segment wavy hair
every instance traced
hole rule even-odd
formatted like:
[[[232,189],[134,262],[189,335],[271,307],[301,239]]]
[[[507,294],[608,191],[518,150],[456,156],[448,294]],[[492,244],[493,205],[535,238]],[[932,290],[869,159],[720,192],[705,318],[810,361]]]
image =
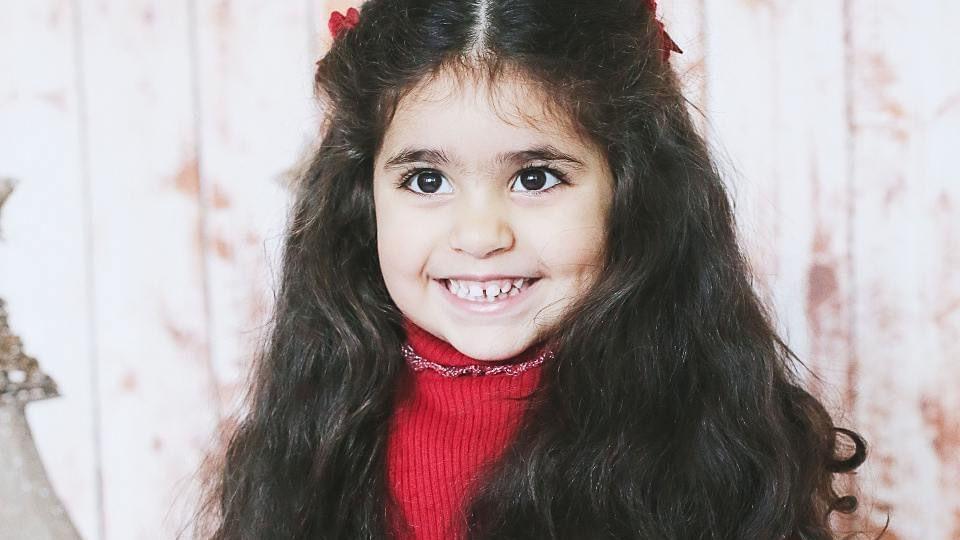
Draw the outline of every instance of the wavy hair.
[[[778,335],[753,286],[750,270],[736,239],[734,213],[720,174],[693,122],[675,74],[661,56],[659,28],[646,0],[367,0],[358,25],[342,33],[316,67],[315,93],[325,112],[320,141],[298,179],[283,248],[280,280],[268,333],[252,364],[244,413],[219,450],[207,456],[203,498],[193,522],[199,537],[214,539],[389,538],[388,511],[392,505],[385,481],[385,449],[397,378],[404,366],[402,315],[389,296],[379,268],[372,185],[374,159],[399,101],[417,84],[444,71],[482,77],[493,86],[507,73],[522,74],[583,134],[605,151],[615,184],[602,267],[593,286],[544,331],[555,352],[529,402],[520,429],[500,459],[484,470],[464,508],[464,527],[471,539],[639,538],[664,540],[757,539],[815,540],[836,538],[830,514],[855,512],[857,497],[837,494],[837,475],[855,470],[866,458],[866,442],[854,431],[836,426],[822,403],[802,388],[797,357]],[[844,457],[838,433],[853,442],[853,453]]]

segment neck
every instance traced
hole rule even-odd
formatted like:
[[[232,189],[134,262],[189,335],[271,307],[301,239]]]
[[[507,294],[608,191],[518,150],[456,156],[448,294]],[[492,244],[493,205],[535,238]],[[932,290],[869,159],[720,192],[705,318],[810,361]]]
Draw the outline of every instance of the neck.
[[[460,352],[453,345],[424,329],[409,319],[404,317],[404,326],[407,337],[405,356],[410,364],[417,370],[428,368],[443,370],[449,375],[462,375],[471,374],[476,375],[501,373],[514,374],[540,364],[549,354],[548,348],[543,344],[535,344],[510,358],[498,360],[480,360]]]

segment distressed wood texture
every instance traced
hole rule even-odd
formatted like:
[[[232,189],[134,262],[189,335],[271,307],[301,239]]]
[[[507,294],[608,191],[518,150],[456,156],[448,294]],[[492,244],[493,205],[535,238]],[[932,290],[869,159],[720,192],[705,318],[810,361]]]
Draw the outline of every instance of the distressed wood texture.
[[[285,223],[288,189],[298,156],[305,154],[315,139],[319,112],[312,98],[315,26],[312,7],[307,2],[268,3],[248,0],[242,1],[197,0],[197,90],[199,109],[200,186],[205,216],[207,287],[211,341],[211,369],[218,383],[218,416],[226,420],[242,398],[244,369],[248,366],[250,352],[262,338],[261,328],[271,309],[273,283],[279,268],[278,253]]]
[[[844,25],[842,4],[831,0],[815,0],[808,2],[775,1],[707,4],[707,69],[708,135],[735,202],[740,237],[754,270],[756,284],[765,300],[773,307],[778,328],[792,350],[811,370],[800,369],[810,389],[824,400],[839,425],[856,425],[856,419],[842,417],[850,405],[848,367],[853,365],[850,320],[853,285],[850,281],[850,206],[846,104]]]
[[[285,186],[314,143],[320,112],[311,97],[314,62],[330,42],[325,23],[330,10],[358,4],[348,0],[191,0],[163,3],[147,0],[0,0],[0,174],[20,181],[3,214],[4,242],[0,242],[0,295],[8,300],[13,328],[60,386],[64,397],[31,405],[26,409],[52,481],[85,539],[96,540],[174,538],[193,504],[196,467],[243,396],[245,372],[270,310],[288,201]],[[861,432],[871,448],[867,464],[837,487],[860,496],[862,508],[854,519],[837,520],[847,530],[878,531],[889,514],[891,539],[954,540],[960,536],[960,179],[948,167],[948,154],[960,141],[960,67],[955,57],[960,4],[946,0],[906,3],[889,0],[697,0],[660,3],[660,15],[685,54],[672,56],[696,120],[724,169],[737,206],[738,228],[759,288],[787,342],[809,370],[801,370],[810,389],[826,403],[838,424]]]
[[[91,292],[95,326],[100,451],[103,488],[104,537],[113,539],[170,537],[167,519],[216,418],[215,383],[211,376],[204,215],[199,196],[197,112],[194,78],[195,47],[191,39],[191,15],[187,2],[158,3],[147,0],[78,1],[82,91],[86,113],[85,145],[88,165],[92,279]]]
[[[960,539],[960,256],[960,177],[949,165],[960,143],[960,66],[956,53],[960,6],[955,2],[910,2],[851,0],[848,4],[849,129],[851,206],[852,314],[854,376],[851,381],[856,417],[874,446],[871,480],[865,486],[875,492],[877,510],[891,513],[891,538]]]
[[[889,538],[960,539],[960,457],[960,370],[958,345],[960,330],[960,267],[956,249],[960,224],[957,202],[960,181],[946,169],[948,149],[958,145],[960,70],[953,54],[958,39],[947,30],[960,21],[960,9],[948,2],[828,1],[807,2],[775,1],[706,4],[708,112],[718,156],[732,156],[726,163],[737,203],[740,229],[762,291],[776,311],[782,334],[808,367],[807,384],[830,408],[838,425],[858,430],[870,445],[870,460],[841,489],[859,495],[863,509],[854,520],[837,520],[846,529],[876,532],[890,518]]]
[[[95,322],[91,309],[89,213],[87,209],[88,178],[84,172],[83,101],[78,88],[76,62],[78,57],[75,12],[71,0],[38,0],[26,2],[0,1],[0,119],[0,177],[12,177],[18,184],[3,208],[0,247],[0,294],[8,303],[10,326],[22,339],[27,353],[39,359],[41,367],[57,381],[62,397],[28,404],[26,414],[47,472],[83,538],[100,538],[100,454],[97,443]]]

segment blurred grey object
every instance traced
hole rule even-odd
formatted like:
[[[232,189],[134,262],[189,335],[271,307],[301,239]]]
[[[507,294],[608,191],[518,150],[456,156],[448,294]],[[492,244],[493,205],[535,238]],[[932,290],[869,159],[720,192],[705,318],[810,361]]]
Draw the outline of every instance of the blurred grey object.
[[[9,328],[5,301],[0,297],[0,537],[4,540],[79,540],[80,536],[50,484],[34,441],[25,413],[25,407],[28,402],[60,396],[55,382],[41,371],[37,360],[23,353],[21,340]],[[0,178],[0,210],[13,189],[13,181]]]
[[[15,180],[7,178],[2,178],[0,181],[0,212],[4,204],[12,192],[15,185]],[[3,240],[2,229],[2,221],[0,221],[0,240]]]

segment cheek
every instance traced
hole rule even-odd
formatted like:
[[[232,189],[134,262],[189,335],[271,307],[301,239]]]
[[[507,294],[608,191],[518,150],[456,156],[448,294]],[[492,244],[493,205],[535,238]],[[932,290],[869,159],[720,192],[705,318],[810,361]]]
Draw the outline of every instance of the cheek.
[[[397,205],[391,205],[389,200],[375,196],[377,235],[377,249],[384,281],[391,290],[412,279],[420,279],[429,253],[430,240],[413,210]]]
[[[406,261],[402,255],[403,247],[402,249],[401,238],[397,236],[394,229],[387,228],[378,230],[377,246],[381,269],[385,282],[389,285],[395,282],[401,276],[408,273],[409,269],[405,268]]]
[[[600,231],[592,228],[569,228],[563,231],[558,231],[558,234],[563,234],[562,241],[549,243],[543,255],[545,264],[554,269],[555,274],[566,277],[573,277],[582,278],[592,273],[599,266],[602,253],[600,247],[604,239]]]
[[[553,219],[547,241],[542,245],[541,254],[543,262],[551,271],[554,276],[563,279],[571,280],[584,286],[593,278],[601,263],[606,235],[604,213],[605,209],[601,204],[588,202],[560,210]]]

